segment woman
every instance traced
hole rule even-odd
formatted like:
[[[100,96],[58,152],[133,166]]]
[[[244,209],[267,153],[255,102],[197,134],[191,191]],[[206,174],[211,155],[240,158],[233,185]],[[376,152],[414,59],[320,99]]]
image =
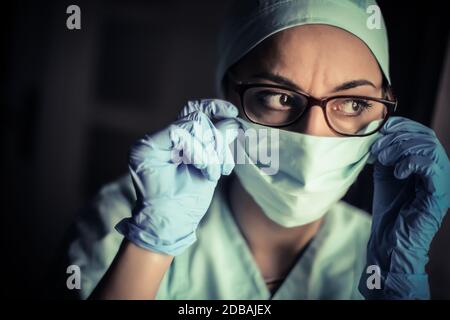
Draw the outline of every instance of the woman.
[[[449,205],[449,160],[431,129],[404,118],[391,117],[397,105],[390,91],[387,39],[382,19],[378,27],[369,28],[366,9],[373,1],[257,1],[237,2],[222,32],[217,84],[226,100],[201,100],[188,102],[176,122],[157,133],[144,137],[133,146],[130,153],[130,177],[104,189],[94,206],[96,219],[105,224],[92,246],[84,236],[72,244],[72,262],[82,267],[84,297],[107,299],[349,299],[367,298],[430,298],[425,268],[429,246]],[[340,201],[368,160],[375,163],[375,188],[372,227],[368,215]],[[279,156],[270,173],[266,171],[257,149],[268,149]],[[256,139],[247,144],[238,135],[240,130],[256,132]],[[246,161],[240,162],[230,146],[235,143]],[[80,221],[81,228],[93,228],[87,221]],[[116,227],[124,239],[110,230],[120,220]]]

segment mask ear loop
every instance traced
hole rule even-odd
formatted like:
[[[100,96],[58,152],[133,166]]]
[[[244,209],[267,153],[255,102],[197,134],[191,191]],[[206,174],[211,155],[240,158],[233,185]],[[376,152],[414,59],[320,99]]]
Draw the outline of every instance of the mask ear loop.
[[[387,101],[395,102],[395,105],[392,111],[390,111],[390,112],[391,117],[393,113],[396,112],[398,106],[398,102],[392,87],[387,80],[387,79],[384,74],[385,73],[382,73],[383,77],[382,84],[382,99],[389,100]]]
[[[382,84],[382,98],[386,100],[393,101],[395,101],[396,98],[391,85],[388,82],[384,74],[382,72],[383,77]]]

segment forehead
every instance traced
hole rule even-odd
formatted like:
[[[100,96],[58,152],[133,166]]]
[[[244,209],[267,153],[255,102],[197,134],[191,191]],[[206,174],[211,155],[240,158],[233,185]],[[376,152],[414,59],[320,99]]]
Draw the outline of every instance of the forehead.
[[[249,72],[260,70],[277,72],[294,79],[310,80],[317,77],[328,78],[333,82],[345,81],[362,78],[371,78],[374,82],[381,83],[381,73],[376,60],[370,50],[363,41],[347,31],[336,27],[325,25],[305,25],[287,29],[277,33],[266,39],[254,49],[242,60],[244,69]]]

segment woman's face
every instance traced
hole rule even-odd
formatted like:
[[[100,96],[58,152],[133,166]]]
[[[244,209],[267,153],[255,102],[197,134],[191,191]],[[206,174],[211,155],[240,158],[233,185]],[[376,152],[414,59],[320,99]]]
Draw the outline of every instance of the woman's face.
[[[352,95],[378,97],[382,97],[382,74],[376,61],[369,49],[362,41],[355,36],[341,29],[325,25],[306,25],[288,29],[277,33],[264,41],[249,53],[230,70],[236,80],[246,82],[284,85],[308,94],[316,98],[322,98],[334,95]],[[312,106],[297,122],[286,128],[288,130],[319,136],[333,136],[338,135],[328,127],[321,106]],[[227,92],[227,99],[240,108],[241,115],[243,114],[238,95],[228,83]]]

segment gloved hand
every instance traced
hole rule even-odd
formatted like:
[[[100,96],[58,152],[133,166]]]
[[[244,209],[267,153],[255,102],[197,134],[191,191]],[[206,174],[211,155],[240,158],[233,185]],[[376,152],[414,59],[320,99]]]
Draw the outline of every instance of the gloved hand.
[[[432,239],[438,230],[450,204],[450,163],[445,151],[439,142],[433,130],[418,123],[402,117],[391,117],[380,131],[383,136],[377,140],[371,148],[371,152],[377,159],[374,165],[374,190],[372,232],[368,245],[367,266],[373,265],[378,266],[381,273],[381,289],[368,290],[367,279],[373,274],[364,272],[359,285],[360,292],[368,299],[428,299],[430,295],[425,265],[428,261],[428,253]]]
[[[170,255],[178,255],[196,241],[195,230],[210,205],[216,185],[221,175],[229,175],[235,166],[229,145],[237,136],[238,123],[234,119],[238,114],[237,108],[230,103],[220,100],[189,101],[180,114],[178,120],[167,128],[152,135],[147,135],[131,147],[129,158],[129,169],[136,192],[137,200],[131,218],[123,219],[116,227],[128,240],[145,249]],[[213,125],[212,119],[219,121]]]

